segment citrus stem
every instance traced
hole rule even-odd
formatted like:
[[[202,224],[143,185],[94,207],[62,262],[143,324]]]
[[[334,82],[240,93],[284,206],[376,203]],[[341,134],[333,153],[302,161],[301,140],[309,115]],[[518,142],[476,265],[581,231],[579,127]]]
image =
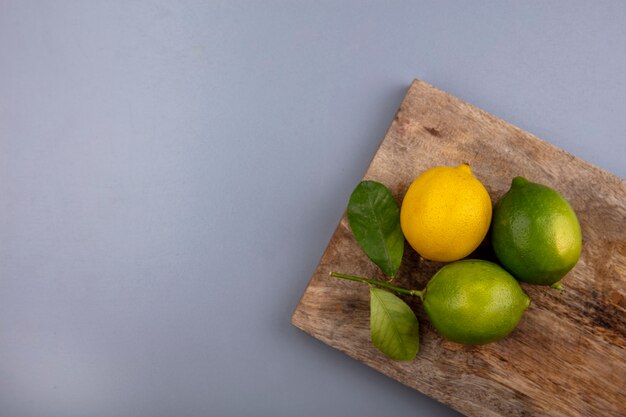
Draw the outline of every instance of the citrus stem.
[[[387,282],[379,281],[367,278],[349,275],[335,272],[331,272],[330,276],[337,278],[340,278],[353,281],[365,283],[383,288],[385,288],[401,294],[409,295],[414,296],[418,296],[421,300],[423,297],[424,291],[416,290],[410,290],[405,288],[399,287],[392,285]]]
[[[551,285],[550,287],[554,289],[561,290],[563,290],[563,287],[559,280],[557,282]]]

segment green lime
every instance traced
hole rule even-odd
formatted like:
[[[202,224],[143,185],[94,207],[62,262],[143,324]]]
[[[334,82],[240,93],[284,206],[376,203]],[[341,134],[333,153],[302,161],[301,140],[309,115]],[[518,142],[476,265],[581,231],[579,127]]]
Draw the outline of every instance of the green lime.
[[[521,177],[515,177],[510,189],[495,206],[492,225],[491,239],[496,256],[503,266],[519,280],[534,284],[551,285],[557,282],[572,269],[580,257],[582,244],[581,230],[576,214],[565,198],[552,188],[531,182]]]
[[[489,343],[505,338],[517,325],[523,313],[530,303],[530,299],[524,292],[517,281],[507,272],[499,266],[491,262],[480,260],[463,260],[448,264],[439,270],[427,284],[423,298],[425,310],[434,326],[443,337],[455,342],[473,345]]]

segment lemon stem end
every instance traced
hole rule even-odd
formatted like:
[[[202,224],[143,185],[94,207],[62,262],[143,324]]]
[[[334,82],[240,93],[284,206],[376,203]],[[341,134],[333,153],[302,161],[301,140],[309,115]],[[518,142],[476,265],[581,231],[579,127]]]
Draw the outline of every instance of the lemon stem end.
[[[529,181],[525,178],[520,176],[516,176],[512,181],[512,187],[520,187],[525,185],[529,183]]]

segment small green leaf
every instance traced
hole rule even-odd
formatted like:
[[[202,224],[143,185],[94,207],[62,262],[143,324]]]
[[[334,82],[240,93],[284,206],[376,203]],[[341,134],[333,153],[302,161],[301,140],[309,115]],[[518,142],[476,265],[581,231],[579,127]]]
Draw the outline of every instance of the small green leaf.
[[[414,359],[419,349],[419,324],[414,313],[406,303],[396,296],[382,289],[370,287],[370,318],[371,338],[373,343],[379,350],[392,359],[406,361]]]
[[[347,211],[349,223],[356,240],[369,258],[389,277],[394,277],[399,269],[404,249],[404,237],[400,224],[400,210],[390,191],[384,185],[374,181],[362,181],[355,189],[350,198]]]

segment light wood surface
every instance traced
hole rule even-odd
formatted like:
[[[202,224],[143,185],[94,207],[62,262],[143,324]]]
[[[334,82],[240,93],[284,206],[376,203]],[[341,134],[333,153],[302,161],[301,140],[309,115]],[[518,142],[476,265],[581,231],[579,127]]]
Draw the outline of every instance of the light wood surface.
[[[583,234],[583,254],[577,266],[563,279],[564,291],[521,284],[533,301],[516,330],[503,341],[479,347],[467,347],[443,340],[432,328],[418,300],[405,299],[416,311],[420,324],[420,352],[413,362],[398,362],[388,359],[370,344],[368,288],[362,284],[328,277],[330,271],[373,277],[383,276],[361,250],[352,235],[344,214],[326,249],[292,318],[293,324],[314,337],[393,378],[469,416],[626,416],[626,182],[524,131],[421,81],[414,81],[364,177],[381,182],[390,188],[399,203],[412,180],[422,171],[435,166],[469,163],[475,175],[488,189],[493,202],[509,189],[511,179],[518,175],[555,188],[569,200],[579,217]],[[396,280],[397,285],[421,289],[442,264],[423,260],[407,245],[401,269]],[[487,241],[471,257],[494,259]]]

